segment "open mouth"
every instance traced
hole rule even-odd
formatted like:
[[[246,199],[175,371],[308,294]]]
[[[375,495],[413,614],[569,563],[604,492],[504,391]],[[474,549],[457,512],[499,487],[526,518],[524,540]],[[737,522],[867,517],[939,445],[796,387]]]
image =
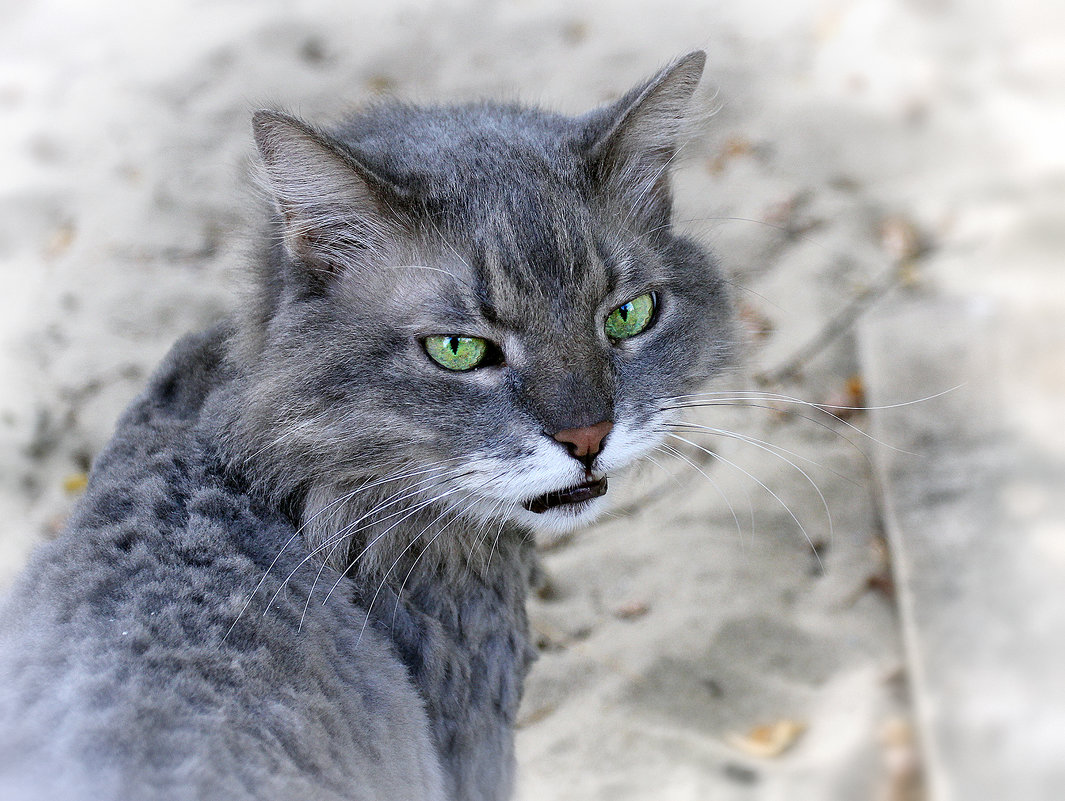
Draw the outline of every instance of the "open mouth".
[[[525,502],[523,507],[534,513],[539,514],[551,509],[566,505],[580,504],[601,496],[607,492],[607,477],[605,476],[595,481],[591,481],[558,491],[549,492]]]

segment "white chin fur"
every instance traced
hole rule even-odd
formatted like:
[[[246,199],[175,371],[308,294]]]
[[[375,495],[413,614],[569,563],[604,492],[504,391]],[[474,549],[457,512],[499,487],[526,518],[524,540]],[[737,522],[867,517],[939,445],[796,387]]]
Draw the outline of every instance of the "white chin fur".
[[[468,507],[466,512],[485,523],[505,517],[533,531],[540,541],[549,543],[575,530],[593,523],[603,515],[611,503],[609,494],[574,505],[560,505],[538,514],[523,508],[522,504],[532,497],[574,486],[586,479],[584,471],[559,448],[541,438],[534,453],[526,457],[519,469],[496,457],[484,456],[471,460],[469,466],[475,468],[491,488],[491,493]],[[637,431],[623,421],[616,423],[596,468],[596,475],[615,476],[651,450],[663,440],[662,423],[666,416],[662,415],[655,420],[645,424]]]
[[[602,516],[609,506],[608,496],[602,496],[585,502],[579,505],[565,505],[549,509],[539,514],[531,512],[523,508],[516,509],[512,515],[515,520],[533,530],[542,542],[549,543],[574,530],[590,524]]]

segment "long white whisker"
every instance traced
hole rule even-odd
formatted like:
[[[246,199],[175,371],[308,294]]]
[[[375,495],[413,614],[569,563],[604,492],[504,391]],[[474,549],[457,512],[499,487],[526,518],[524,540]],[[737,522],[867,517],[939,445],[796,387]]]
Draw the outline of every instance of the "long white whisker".
[[[799,472],[818,494],[827,517],[829,528],[829,542],[834,541],[834,527],[829,505],[823,493],[815,482],[804,469],[777,451],[776,447],[750,436],[730,431],[697,424],[685,423],[669,424],[672,428],[682,426],[704,431],[737,440],[751,445],[780,459]],[[785,453],[790,453],[783,449],[779,449]],[[796,458],[805,459],[800,456]]]
[[[441,475],[437,473],[421,480],[380,501],[360,516],[350,523],[342,530],[328,539],[335,543],[325,558],[325,563],[329,562],[336,550],[347,537],[372,525],[384,522],[404,513],[407,508],[402,508],[386,516],[378,518],[371,522],[359,527],[359,524],[377,514],[383,509],[399,504],[415,496],[428,485],[441,484],[460,476],[463,471],[459,468],[453,468],[450,474]]]
[[[421,535],[437,522],[454,507],[450,507],[444,510],[431,521],[404,547],[383,576],[366,610],[366,617],[356,640],[355,647],[357,648],[368,624],[375,601],[386,584],[389,575],[409,549],[420,539]],[[407,579],[421,557],[441,535],[458,518],[456,515],[438,531],[421,550],[416,558],[403,582],[404,586]],[[397,606],[394,612],[398,611],[399,596],[397,593]]]
[[[254,597],[268,577],[276,563],[287,549],[298,537],[302,531],[320,515],[360,493],[381,484],[429,471],[443,469],[442,466],[428,468],[404,475],[385,478],[370,483],[361,485],[354,490],[338,498],[328,505],[319,510],[300,525],[286,541],[268,566],[262,577],[252,590],[246,601],[220,642],[224,643],[250,605]],[[448,459],[434,464],[440,465],[453,460]]]
[[[751,401],[749,405],[756,406],[753,402],[766,400],[780,403],[801,405],[823,413],[855,432],[876,444],[902,454],[913,456],[921,456],[881,441],[829,410],[846,411],[873,411],[888,410],[930,401],[955,391],[966,385],[963,383],[942,391],[919,399],[882,406],[846,406],[814,403],[794,396],[778,393],[755,390],[744,390],[737,392],[720,391],[716,392],[693,393],[663,398],[659,400],[674,403],[663,408],[673,409],[686,408],[697,408],[716,405],[737,405],[741,402]],[[684,401],[683,398],[710,398],[710,401]],[[811,419],[800,415],[804,419]]]
[[[394,630],[396,618],[402,598],[402,594],[409,579],[421,558],[424,554],[446,528],[466,514],[476,505],[477,501],[473,500],[462,512],[460,512],[432,538],[418,554],[404,578],[398,591],[391,624]],[[464,572],[464,580],[470,568],[470,562],[473,557],[473,548],[475,544],[471,543],[470,557],[466,565]],[[441,519],[443,515],[450,511],[454,511],[455,506],[451,506],[435,518],[429,525],[433,525]],[[420,537],[429,526],[418,533]],[[495,508],[501,508],[498,506],[493,506],[493,514]],[[467,495],[468,500],[473,495]],[[484,528],[484,523],[482,523],[481,530]]]
[[[745,434],[689,421],[682,420],[675,422],[666,422],[667,426],[682,426],[710,433],[737,439],[768,448],[779,454],[785,454],[831,473],[857,487],[863,486],[858,482],[812,459],[782,446]]]
[[[453,273],[443,269],[426,265],[417,265],[412,264],[408,265],[401,265],[387,266],[382,269],[400,270],[407,269],[416,269],[437,272],[446,275],[460,283],[469,286],[469,284],[461,279]]]
[[[813,418],[796,412],[754,402],[758,399],[778,403],[794,403],[811,408],[822,413],[868,440],[882,447],[907,455],[916,456],[920,455],[902,449],[878,439],[872,435],[839,416],[808,402],[795,400],[764,398],[719,398],[710,400],[685,402],[663,407],[663,410],[678,411],[676,410],[732,406],[741,406],[749,408],[762,408],[800,418],[841,436],[868,460],[868,457],[860,447],[849,438],[844,436],[824,423]]]
[[[852,406],[814,403],[788,394],[750,389],[735,391],[712,391],[697,393],[688,393],[667,397],[672,400],[679,400],[685,398],[694,398],[720,396],[747,395],[753,395],[755,398],[746,398],[742,397],[737,399],[771,399],[791,402],[814,407],[818,409],[834,409],[844,411],[872,411],[887,410],[915,405],[939,398],[963,388],[966,384],[964,382],[955,386],[921,398],[897,403],[877,406]]]
[[[664,443],[656,449],[681,459],[693,468],[707,480],[726,504],[734,520],[738,536],[742,546],[744,542],[742,528],[733,505],[717,483],[698,465],[677,448]],[[753,505],[748,494],[748,503],[752,520],[752,534],[754,525],[753,516]]]
[[[498,499],[492,506],[488,513],[484,515],[481,524],[471,538],[470,547],[463,575],[464,580],[469,573],[471,564],[474,558],[474,551],[484,543],[484,532],[490,528],[495,519],[496,514],[503,509],[507,502],[505,499]],[[467,512],[476,504],[472,504],[467,507]]]
[[[872,462],[867,453],[851,438],[825,422],[812,417],[790,409],[783,409],[765,404],[749,402],[741,402],[735,403],[710,401],[669,408],[670,412],[688,408],[697,409],[719,407],[735,407],[763,409],[772,412],[786,415],[790,418],[806,421],[843,440],[864,459],[867,465],[872,466]],[[893,447],[872,437],[867,437],[877,444],[889,448]]]
[[[631,205],[630,209],[623,222],[622,227],[625,227],[635,219],[643,202],[653,189],[673,161],[689,143],[690,139],[678,145],[674,152],[658,170],[651,176],[649,180],[645,179],[645,185],[641,190],[639,194]]]
[[[337,533],[330,537],[306,554],[289,573],[281,583],[264,610],[264,615],[268,613],[271,606],[293,575],[308,561],[321,551],[330,546],[334,548],[351,534],[367,527],[373,523],[355,529],[356,524],[367,518],[383,507],[400,503],[418,494],[418,490],[407,488],[388,499],[388,502],[379,504]],[[433,499],[429,499],[414,507],[409,511],[405,508],[372,522],[379,523],[402,514],[405,515],[369,544],[374,544],[397,525],[426,505],[432,503]],[[342,572],[333,589],[338,585],[351,565]]]
[[[500,524],[496,532],[486,565],[486,571],[490,569],[493,556],[500,537],[505,526],[507,518],[509,515],[517,505],[516,503],[511,503],[506,515],[502,517]]]
[[[441,500],[446,497],[462,490],[458,488],[453,488],[425,501],[421,502],[410,509],[408,513],[395,522],[381,533],[358,554],[341,573],[337,581],[333,584],[322,603],[326,604],[333,593],[343,580],[348,570],[352,568],[373,545],[407,519],[421,510]]]
[[[835,254],[832,250],[822,242],[800,231],[796,231],[785,226],[758,219],[734,216],[706,216],[702,217],[689,217],[679,221],[686,224],[698,222],[746,222],[765,226],[778,231],[820,249],[826,253]],[[668,226],[664,225],[650,231],[652,233]]]
[[[673,433],[667,433],[667,436],[672,437],[686,443],[691,446],[709,453],[721,461],[740,471],[764,489],[781,505],[802,532],[814,555],[823,573],[824,567],[817,549],[807,531],[786,503],[772,490],[763,482],[758,479],[752,474],[733,462],[685,438]]]
[[[329,563],[337,548],[346,541],[353,534],[362,529],[353,527],[382,507],[380,503],[340,531],[329,537],[323,545],[333,542],[334,543],[320,565],[307,596],[301,616],[300,624],[297,629],[297,634],[300,631],[315,588],[325,568]],[[404,500],[417,495],[417,491],[411,492],[414,487],[408,487],[405,491],[401,491],[402,497],[396,501]],[[416,487],[427,482],[423,480],[415,485]],[[430,480],[437,481],[439,477],[435,476]],[[386,500],[390,500],[395,496],[389,496]]]

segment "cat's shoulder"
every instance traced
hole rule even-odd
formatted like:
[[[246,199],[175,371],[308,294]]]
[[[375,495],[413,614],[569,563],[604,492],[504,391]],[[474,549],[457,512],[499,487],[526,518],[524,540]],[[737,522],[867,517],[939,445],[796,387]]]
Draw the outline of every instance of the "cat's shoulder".
[[[367,797],[433,798],[440,781],[421,703],[389,644],[372,629],[357,643],[364,617],[341,590],[328,605],[306,603],[315,578],[334,583],[340,576],[309,562],[292,522],[232,480],[212,451],[210,418],[226,385],[225,327],[181,339],[122,417],[113,438],[96,462],[85,494],[61,536],[39,548],[15,586],[0,603],[0,719],[19,723],[0,727],[0,774],[9,782],[25,776],[27,788],[52,788],[61,797],[244,797],[238,776],[248,772],[259,783],[276,772],[278,742],[290,757],[271,798],[311,797],[304,768],[337,747],[353,759],[321,767],[337,788],[349,783],[369,788]],[[174,787],[174,758],[216,766],[207,774],[218,786]],[[397,756],[379,776],[366,773],[373,760],[354,758],[384,746]],[[30,755],[43,766],[63,764],[61,788],[46,773],[29,775]],[[70,789],[68,779],[83,767],[84,787]],[[94,754],[107,755],[107,765],[97,764]],[[0,797],[13,786],[0,782]]]

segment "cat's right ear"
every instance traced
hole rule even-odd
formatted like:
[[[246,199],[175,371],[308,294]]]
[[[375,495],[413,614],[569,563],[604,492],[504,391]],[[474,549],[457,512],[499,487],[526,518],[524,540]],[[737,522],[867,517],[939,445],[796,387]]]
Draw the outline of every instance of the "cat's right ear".
[[[326,282],[352,264],[372,262],[394,239],[400,225],[389,201],[398,199],[403,193],[362,163],[351,150],[324,133],[291,116],[276,111],[262,110],[253,115],[254,136],[263,163],[265,180],[281,216],[285,248],[291,257],[308,269],[310,277]]]
[[[582,129],[580,146],[601,191],[620,200],[629,210],[629,219],[642,222],[647,228],[658,229],[668,224],[672,207],[669,169],[678,151],[688,107],[702,74],[706,59],[704,51],[695,51],[676,60],[648,81],[636,87],[614,103],[594,111],[580,118]]]

